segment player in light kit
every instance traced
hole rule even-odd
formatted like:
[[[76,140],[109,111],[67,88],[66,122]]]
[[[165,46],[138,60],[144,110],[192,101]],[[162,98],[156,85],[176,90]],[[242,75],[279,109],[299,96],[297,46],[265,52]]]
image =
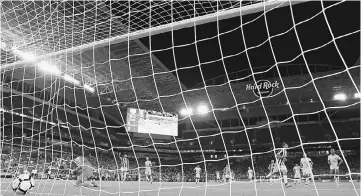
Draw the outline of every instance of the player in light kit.
[[[276,167],[274,161],[275,160],[271,160],[271,162],[268,167],[268,168],[270,172],[266,177],[266,179],[270,179],[270,182],[272,185],[273,181],[273,176],[277,171],[278,173],[278,168],[276,172]]]
[[[301,179],[301,172],[300,174],[301,167],[297,164],[296,163],[293,169],[294,173],[294,184],[297,185],[295,184],[300,183]]]
[[[305,153],[303,158],[301,158],[300,163],[300,164],[302,168],[302,172],[303,176],[305,179],[306,185],[310,184],[309,183],[309,179],[311,178],[312,174],[312,166],[313,164],[311,159],[307,157],[307,154]]]
[[[279,150],[276,155],[277,155],[277,166],[278,166],[280,171],[283,176],[284,181],[286,189],[288,187],[289,187],[287,176],[287,168],[285,164],[287,156],[287,150],[288,146],[285,142],[284,144],[283,142],[282,149]]]
[[[196,178],[195,176],[196,182],[197,185],[199,183],[201,170],[202,170],[198,164],[197,167],[194,169],[196,173]]]
[[[254,173],[252,169],[250,168],[252,167],[248,167],[248,172],[247,170],[248,175],[248,179],[249,179],[251,183],[253,183],[253,179],[254,175],[253,176]]]
[[[90,187],[88,186],[98,187],[98,186],[95,182],[91,182],[91,184],[85,183],[88,179],[90,177],[93,175],[93,169],[90,163],[85,157],[80,156],[73,160],[76,164],[77,168],[75,169],[77,177],[76,186],[81,186]]]
[[[122,157],[121,158],[121,179],[122,183],[126,181],[127,174],[129,167],[129,159],[128,159],[126,154]]]
[[[224,169],[223,171],[225,180],[227,183],[227,181],[231,182],[231,172],[230,165],[227,165]]]
[[[47,174],[47,178],[50,179],[51,179],[51,171],[52,169],[50,165],[48,168]]]
[[[339,175],[338,177],[339,171],[339,165],[343,163],[343,160],[336,154],[334,149],[331,149],[331,153],[328,157],[328,162],[330,166],[330,174],[335,176],[334,177],[335,182],[337,185],[338,186],[339,184]]]
[[[178,172],[176,178],[177,182],[181,182],[181,174],[179,173]]]
[[[152,169],[151,171],[152,164],[150,160],[149,161],[149,157],[146,157],[145,166],[145,170],[146,180],[149,184],[149,181],[151,184],[153,180],[152,177]]]
[[[218,171],[216,171],[216,182],[218,182],[219,184],[220,180],[220,172]]]

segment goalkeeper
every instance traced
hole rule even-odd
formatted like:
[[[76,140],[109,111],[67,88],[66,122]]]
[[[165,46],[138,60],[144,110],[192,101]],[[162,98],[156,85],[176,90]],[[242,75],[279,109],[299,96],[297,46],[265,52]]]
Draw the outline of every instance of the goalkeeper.
[[[92,186],[94,187],[98,187],[98,186],[94,181],[89,184],[90,183],[85,183],[87,179],[93,175],[93,168],[92,168],[90,163],[85,157],[81,156],[78,156],[74,161],[76,164],[77,168],[75,169],[77,177],[76,186],[83,186],[88,187]]]
[[[227,164],[223,171],[224,176],[224,180],[227,182],[231,182],[232,180],[232,176],[231,176],[232,174],[231,169],[229,164]]]

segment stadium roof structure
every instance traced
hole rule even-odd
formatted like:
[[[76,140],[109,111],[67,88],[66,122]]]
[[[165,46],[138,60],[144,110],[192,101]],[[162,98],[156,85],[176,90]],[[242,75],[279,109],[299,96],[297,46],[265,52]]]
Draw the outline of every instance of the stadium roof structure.
[[[150,54],[148,49],[138,40],[114,43],[110,41],[106,46],[93,48],[93,47],[84,48],[81,46],[105,39],[110,36],[121,35],[127,32],[126,27],[115,19],[111,20],[116,24],[109,24],[112,15],[105,4],[95,6],[96,2],[79,2],[3,2],[2,23],[2,41],[11,43],[24,52],[36,51],[35,53],[40,55],[40,59],[53,61],[60,66],[64,73],[72,76],[83,84],[92,86],[97,85],[99,94],[107,99],[115,100],[116,94],[118,102],[130,102],[135,100],[134,90],[138,99],[152,99],[156,98],[155,86],[151,71],[165,73],[157,79],[157,85],[164,85],[158,90],[172,93],[179,85],[176,79],[156,57]],[[26,65],[9,52],[2,51],[2,66],[12,64]],[[20,79],[24,77],[21,71],[10,66],[10,71],[14,71],[12,77]],[[38,79],[35,85],[41,89],[49,85]],[[38,15],[43,15],[44,21],[33,20]],[[77,93],[78,103],[83,102],[81,98]],[[27,70],[25,74],[33,74],[36,72]],[[137,79],[130,80],[130,70],[132,76]],[[80,51],[73,49],[74,47],[81,47]],[[56,77],[46,81],[51,83]],[[108,59],[117,59],[112,62]],[[127,59],[128,54],[132,56]],[[135,77],[149,76],[142,78]]]
[[[168,1],[160,1],[144,2],[107,3],[96,1],[68,1],[54,2],[40,1],[26,2],[2,2],[1,19],[1,42],[7,46],[1,49],[1,70],[5,78],[4,92],[13,93],[27,93],[27,99],[39,98],[37,101],[46,100],[46,104],[61,105],[66,102],[70,107],[79,107],[83,109],[104,107],[100,111],[119,125],[122,124],[124,107],[139,107],[145,109],[164,110],[174,112],[183,107],[185,102],[189,105],[210,101],[217,110],[217,119],[234,117],[238,116],[236,109],[244,111],[254,108],[247,116],[265,115],[259,102],[252,91],[246,91],[245,86],[253,80],[245,77],[251,73],[241,71],[235,72],[235,78],[244,77],[229,84],[224,82],[225,77],[220,77],[224,84],[220,85],[210,82],[208,87],[198,85],[196,90],[182,83],[161,59],[153,54],[157,52],[150,49],[140,38],[214,21],[288,5],[304,1],[255,1],[240,3],[240,1],[216,1],[176,2],[171,5]],[[324,66],[310,64],[307,66],[320,69],[313,77],[320,77],[321,99],[332,100],[332,93],[349,86],[359,88],[359,66],[347,69],[339,76],[322,79],[322,76],[329,75],[341,70],[330,65]],[[316,90],[311,84],[310,74],[299,74],[304,70],[298,65],[287,65],[278,67],[293,67],[297,74],[293,75],[287,72],[282,76],[288,83],[288,87],[306,86],[290,94],[296,102],[300,103],[300,109],[305,108],[302,101],[313,109],[322,108],[317,99]],[[44,61],[57,66],[62,72],[80,83],[75,84],[40,70],[35,64]],[[278,107],[286,103],[282,88],[273,91],[274,98],[265,100],[266,106],[278,108],[272,111],[285,112]],[[31,52],[38,56],[35,62],[26,62],[7,49],[8,44],[23,52]],[[273,69],[271,74],[262,75],[264,80],[279,80]],[[97,89],[95,93],[84,90],[86,86]],[[172,17],[164,17],[171,12],[178,12]],[[94,115],[78,113],[83,118]],[[197,10],[197,15],[189,14],[190,10]],[[231,93],[231,87],[239,90]],[[44,89],[44,93],[33,93]],[[348,93],[355,93],[351,88]],[[232,96],[236,96],[236,103]],[[319,104],[314,108],[312,104]],[[224,115],[226,111],[229,115]]]
[[[2,44],[1,57],[1,71],[12,81],[22,80],[29,85],[35,87],[26,87],[22,90],[45,89],[50,93],[50,97],[57,93],[58,99],[67,99],[79,106],[87,102],[87,106],[98,107],[100,101],[102,105],[118,103],[122,106],[131,106],[159,110],[164,109],[171,112],[174,107],[174,102],[178,102],[180,98],[168,100],[161,100],[163,108],[159,105],[158,96],[164,96],[175,95],[187,89],[157,57],[150,53],[148,48],[136,38],[171,30],[170,25],[174,28],[183,28],[188,25],[194,25],[195,17],[200,24],[221,18],[226,18],[239,15],[240,2],[174,2],[171,7],[169,2],[153,2],[147,7],[148,2],[120,2],[113,4],[95,1],[27,2],[6,1],[2,3],[1,21],[1,40]],[[80,86],[73,86],[60,81],[53,82],[60,78],[43,72],[33,64],[45,61],[59,67],[62,73],[71,77],[80,82]],[[37,56],[36,62],[27,62],[8,50],[8,47],[13,47],[24,53],[32,53]],[[246,14],[263,8],[258,1],[242,2]],[[85,85],[96,88],[102,100],[98,100],[97,96],[85,95],[81,90]],[[117,110],[111,107],[103,110],[116,119],[121,119]],[[281,3],[277,1],[269,1],[267,9],[277,6],[285,6],[289,3]],[[173,19],[162,17],[172,9],[176,12]],[[67,85],[78,90],[74,93],[68,91]],[[197,8],[197,16],[188,13],[193,9]],[[151,21],[152,28],[150,28],[147,19]],[[178,24],[185,20],[186,24]],[[152,13],[150,18],[148,13]],[[219,16],[215,17],[217,12]],[[66,98],[62,96],[66,94]]]

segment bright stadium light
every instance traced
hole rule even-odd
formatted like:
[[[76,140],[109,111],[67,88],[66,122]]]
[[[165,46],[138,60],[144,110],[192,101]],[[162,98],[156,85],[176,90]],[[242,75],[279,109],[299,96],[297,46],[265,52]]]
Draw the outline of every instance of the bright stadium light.
[[[79,81],[70,76],[66,74],[63,76],[64,80],[65,80],[72,83],[76,85],[79,85],[81,83]]]
[[[207,106],[205,105],[199,105],[197,109],[198,114],[205,114],[209,112],[209,110]]]
[[[191,108],[183,108],[182,110],[181,108],[180,114],[184,116],[192,115],[193,113],[193,109]]]
[[[28,52],[24,52],[17,49],[12,49],[12,52],[16,55],[20,57],[22,59],[26,61],[28,61],[32,62],[36,61],[37,57],[32,53]]]
[[[0,49],[5,49],[7,46],[7,44],[1,41],[0,42]]]
[[[355,93],[354,95],[354,99],[355,97],[356,99],[361,97],[361,93]]]
[[[38,68],[40,68],[43,72],[52,73],[50,74],[60,75],[61,73],[61,71],[55,66],[51,65],[46,62],[43,61],[41,62],[38,64],[37,63]]]
[[[347,98],[346,94],[342,93],[337,93],[339,94],[335,94],[333,98],[334,100],[345,101]]]
[[[84,86],[84,90],[85,89],[90,92],[93,93],[95,92],[95,88],[94,88],[87,84],[85,84]]]
[[[7,51],[10,51],[14,48],[13,43],[14,42],[8,41],[9,42],[4,42],[0,41],[0,49]]]

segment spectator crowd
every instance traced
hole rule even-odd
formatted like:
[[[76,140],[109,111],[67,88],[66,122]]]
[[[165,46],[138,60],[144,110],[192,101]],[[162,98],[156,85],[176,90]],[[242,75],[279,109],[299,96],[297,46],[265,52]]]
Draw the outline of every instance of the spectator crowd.
[[[97,154],[93,149],[73,144],[74,145],[51,146],[47,148],[29,149],[31,148],[18,147],[13,145],[11,149],[9,145],[4,145],[1,157],[1,167],[5,171],[16,175],[25,169],[29,171],[36,170],[38,173],[38,178],[53,178],[72,179],[75,177],[72,170],[76,167],[71,160],[79,156],[85,156],[91,163],[94,168],[94,178],[99,179],[112,181],[120,179],[119,173],[120,167],[120,156],[122,156],[118,151],[108,150],[97,150]],[[179,164],[179,160],[172,160],[170,159],[158,161],[150,152],[149,155],[153,162],[153,177],[154,181],[164,181],[168,182],[181,181],[193,181],[195,174],[194,169],[197,165],[201,166],[203,172],[201,176],[202,181],[209,180],[214,180],[216,171],[222,172],[228,162],[226,159],[222,160],[196,164]],[[250,157],[246,158],[240,158],[235,162],[230,159],[231,168],[234,180],[240,180],[247,179],[247,173],[248,167],[254,168],[256,177],[259,178],[268,174],[268,165],[273,157],[263,156],[255,160],[251,161]],[[145,179],[144,170],[145,157],[139,157],[129,156],[132,151],[128,151],[129,162],[130,161],[129,180]],[[327,161],[327,155],[312,156],[313,166],[313,174],[316,176],[326,176],[329,172],[329,167]],[[359,153],[345,154],[350,171],[349,171],[345,164],[340,167],[341,174],[345,175],[349,173],[360,173],[360,158]],[[288,175],[291,179],[293,175],[292,167],[297,163],[299,164],[300,157],[289,157],[286,163],[289,171]],[[195,158],[194,162],[198,162],[202,157],[197,160]],[[359,178],[359,174],[355,177]]]

